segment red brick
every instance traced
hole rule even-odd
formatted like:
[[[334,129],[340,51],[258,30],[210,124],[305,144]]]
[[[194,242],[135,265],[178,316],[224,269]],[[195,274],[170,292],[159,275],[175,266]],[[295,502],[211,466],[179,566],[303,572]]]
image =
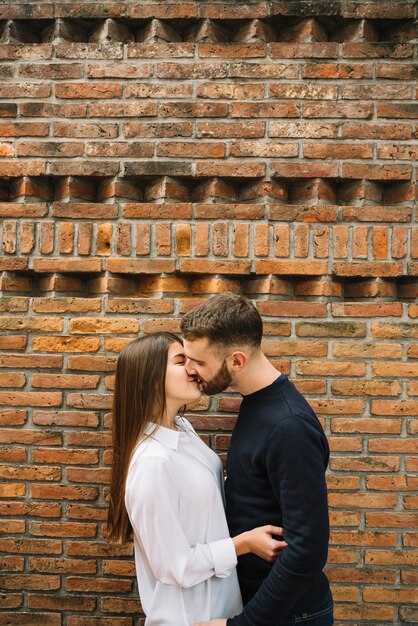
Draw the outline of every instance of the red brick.
[[[387,369],[385,373],[383,373],[383,363],[376,363],[372,364],[373,373],[379,376],[394,377],[415,377],[418,373],[418,364],[413,363],[409,364],[410,363],[396,362],[393,361],[387,364]],[[390,404],[388,405],[375,405],[377,410],[377,408],[382,409],[386,406],[386,410],[392,410],[394,405]],[[402,404],[399,404],[397,409],[401,410]]]
[[[52,336],[35,336],[33,339],[33,351],[60,352],[96,352],[100,347],[100,341],[98,338],[88,337],[53,336]]]
[[[84,70],[82,63],[71,63],[67,64],[53,63],[47,64],[21,64],[18,71],[18,75],[22,77],[48,80],[75,79],[83,77]]]
[[[334,493],[330,495],[330,505],[337,508],[372,509],[381,509],[394,508],[398,496],[390,494],[367,494],[361,493],[347,494],[349,493],[341,494]],[[370,563],[366,558],[366,564]],[[379,564],[387,564],[381,561]],[[394,556],[396,555],[392,552]]]
[[[337,303],[332,303],[332,309],[333,315],[337,317],[342,317],[346,316],[355,317],[368,317],[377,316],[382,317],[387,316],[394,317],[402,315],[402,307],[400,303],[349,303],[345,304]]]
[[[180,261],[180,267],[182,271],[189,273],[206,273],[213,274],[211,273],[228,274],[245,274],[249,272],[249,262],[245,261],[214,260],[189,260],[184,259]]]
[[[405,119],[411,118],[412,119],[416,117],[416,104],[400,104],[377,103],[377,114],[379,118],[400,118],[398,119],[407,118]],[[410,67],[406,66],[400,66],[407,70]],[[398,66],[396,71],[399,71]]]
[[[280,177],[301,178],[312,177],[317,178],[317,177],[321,178],[336,177],[338,174],[338,163],[329,163],[313,162],[311,163],[272,163],[272,165],[274,176]]]
[[[391,277],[401,276],[403,273],[403,268],[401,263],[377,261],[376,262],[334,263],[333,270],[336,276],[367,277]]]
[[[246,224],[238,224],[240,223],[234,225],[233,242],[233,251],[235,257],[244,257],[248,256],[249,252],[249,226]]]
[[[92,258],[88,259],[79,259],[73,258],[69,259],[42,259],[34,259],[34,269],[39,272],[52,272],[50,271],[58,272],[97,272],[101,270],[101,260]]]
[[[407,144],[403,145],[384,145],[378,146],[377,153],[377,157],[383,159],[391,159],[412,160],[416,159],[418,152],[416,145]]]
[[[19,114],[23,117],[38,117],[47,118],[54,117],[69,118],[86,117],[87,113],[87,105],[83,103],[68,103],[54,104],[43,102],[22,102],[19,106]]]
[[[68,556],[100,556],[104,557],[117,556],[132,556],[133,552],[133,548],[132,544],[118,544],[106,542],[102,542],[68,541],[67,544]],[[78,489],[87,489],[83,487]]]
[[[275,137],[286,138],[290,137],[299,138],[317,139],[330,138],[337,138],[338,129],[337,124],[332,123],[306,122],[278,122],[274,121],[269,123],[269,137]]]
[[[310,302],[288,301],[260,301],[258,304],[258,309],[262,315],[284,317],[325,317],[326,313],[326,306],[320,303]]]
[[[0,175],[13,177],[18,176],[38,176],[42,175],[46,173],[46,163],[41,161],[24,161],[4,161],[0,163]]]
[[[12,143],[5,142],[1,142],[0,145],[0,156],[3,157],[11,157],[15,156],[15,154],[14,147]]]
[[[308,102],[304,104],[304,118],[335,118],[344,119],[349,118],[368,119],[372,117],[373,113],[373,105],[360,103],[353,104],[339,103],[314,103]]]
[[[304,342],[298,341],[286,342],[282,340],[277,341],[277,340],[268,339],[263,342],[263,350],[267,356],[283,356],[287,355],[306,356],[326,356],[327,350],[327,344],[323,342]]]
[[[157,155],[165,157],[200,158],[224,158],[226,155],[226,149],[224,144],[220,143],[208,143],[203,142],[199,143],[187,142],[161,142],[157,147]]]
[[[329,376],[364,376],[365,372],[365,364],[361,363],[346,361],[337,361],[324,363],[323,361],[311,360],[306,360],[302,362],[298,362],[296,367],[297,373],[304,375],[314,375],[325,374]]]
[[[58,609],[61,611],[93,611],[96,607],[97,600],[94,598],[86,596],[82,596],[78,594],[73,596],[50,595],[48,594],[30,594],[28,600],[28,608],[54,610]]]
[[[3,613],[4,618],[10,626],[26,626],[30,623],[33,626],[61,626],[61,617],[59,613],[42,613],[30,611],[30,613],[24,612]]]
[[[411,129],[409,125],[405,124],[375,124],[368,122],[363,124],[351,122],[352,123],[345,123],[343,129],[343,136],[347,138],[374,139],[411,139]],[[365,154],[363,158],[367,158]]]
[[[304,155],[306,158],[319,159],[348,159],[355,158],[368,159],[372,158],[373,152],[373,148],[372,144],[336,143],[314,143],[304,142]]]
[[[343,433],[394,433],[399,434],[401,430],[401,421],[397,419],[361,418],[356,418],[354,421],[352,418],[348,419],[339,417],[341,418],[331,419],[331,428],[332,432]],[[350,386],[352,381],[347,381]],[[338,383],[332,382],[333,386]]]
[[[203,117],[218,118],[227,117],[228,105],[224,103],[198,102],[168,102],[159,106],[159,115],[162,117],[182,117],[186,118],[195,117],[199,118]]]
[[[0,486],[0,497],[5,498],[20,498],[24,497],[26,489],[24,483],[16,483],[10,482]]]
[[[387,456],[378,457],[374,456],[372,457],[352,457],[348,459],[346,458],[338,457],[331,459],[330,468],[334,471],[374,472],[397,472],[400,468],[400,461],[399,457]]]
[[[242,63],[230,63],[228,66],[228,76],[236,78],[282,78],[298,78],[299,70],[297,63],[258,63],[244,62]],[[295,105],[293,103],[289,105],[292,111]]]
[[[96,576],[95,578],[87,577],[67,576],[65,584],[66,591],[89,592],[98,592],[129,593],[132,589],[132,580],[123,580],[111,578],[101,578]]]
[[[160,58],[164,59],[169,58],[185,58],[194,56],[195,45],[193,43],[183,42],[154,42],[150,41],[146,43],[128,44],[127,54],[128,58]]]
[[[405,603],[412,602],[416,602],[415,590],[404,588],[406,589],[394,588],[384,589],[376,587],[369,587],[363,591],[363,598],[365,602],[376,602],[381,601],[386,603],[389,602],[399,602]]]
[[[132,617],[88,617],[85,616],[81,617],[68,617],[68,626],[132,626]]]
[[[393,584],[395,581],[395,572],[389,569],[367,568],[346,568],[329,567],[327,570],[327,574],[332,582],[345,582],[374,583]]]
[[[303,43],[299,42],[295,43],[292,42],[280,43],[275,42],[270,44],[270,53],[272,58],[337,58],[338,54],[338,44],[333,42],[321,42]]]
[[[157,123],[157,122],[148,123],[136,122],[132,122],[124,124],[124,134],[126,138],[139,137],[190,137],[192,134],[192,126],[190,122]]]
[[[363,84],[349,85],[343,85],[342,90],[342,95],[344,99],[387,99],[389,100],[394,99],[398,100],[407,99],[411,99],[411,88],[408,84],[394,83],[388,84],[373,84],[367,85]]]
[[[26,422],[27,418],[27,411],[21,410],[2,410],[0,413],[0,426],[13,425],[22,425]]]
[[[32,406],[59,406],[62,401],[62,394],[58,392],[43,393],[39,392],[12,392],[0,391],[0,403],[13,406],[23,406],[27,405]]]
[[[125,90],[125,94],[127,98],[169,98],[171,97],[182,98],[192,97],[192,89],[190,85],[186,84],[168,86],[162,83],[155,84],[137,83],[136,84],[127,86]],[[120,97],[121,90],[121,86],[119,85],[110,84],[109,95],[106,97]],[[116,91],[115,87],[119,87],[120,89]]]
[[[331,534],[330,544],[349,545],[383,546],[394,546],[396,543],[396,535],[392,532],[387,533],[378,531],[348,531],[346,530],[342,531],[334,530]]]
[[[196,136],[199,137],[222,138],[246,138],[263,137],[265,133],[265,122],[259,122],[197,122],[196,127]]]
[[[67,522],[41,522],[33,521],[35,522],[30,522],[29,527],[30,534],[35,536],[52,537],[95,537],[97,530],[96,524],[85,523],[85,524],[79,522],[75,523]]]
[[[20,336],[7,335],[7,336],[0,337],[0,350],[24,350],[27,344],[27,338]]]
[[[227,43],[222,45],[207,43],[200,43],[198,46],[198,57],[203,58],[217,57],[226,58],[258,58],[266,56],[266,43],[255,43],[241,44]]]
[[[382,338],[401,338],[418,337],[418,329],[413,325],[405,323],[372,323],[371,326],[372,336]]]
[[[11,373],[0,373],[0,387],[9,387],[18,388],[24,387],[26,383],[26,377],[22,374],[10,372]]]
[[[48,210],[47,205],[41,202],[37,203],[24,203],[26,204],[16,203],[2,202],[0,208],[0,215],[3,217],[15,217],[13,218],[26,217],[28,218],[33,217],[43,217],[47,214]]]
[[[60,137],[83,138],[93,138],[97,137],[104,138],[113,138],[117,136],[118,132],[118,128],[116,124],[104,123],[103,124],[79,122],[75,123],[67,122],[53,122],[53,137]]]
[[[0,98],[41,98],[50,97],[52,88],[51,85],[46,85],[35,83],[21,83],[17,84],[6,84],[0,86]]]
[[[48,163],[48,173],[52,176],[96,176],[105,177],[114,176],[118,174],[120,169],[120,165],[118,162],[104,161],[97,162],[84,160],[80,161],[75,160],[69,161],[62,160],[58,161],[52,161]]]
[[[305,79],[313,78],[326,79],[353,79],[372,78],[372,69],[369,65],[360,63],[354,64],[318,63],[306,63],[302,68],[302,78]]]
[[[86,145],[86,156],[91,157],[126,157],[130,158],[135,157],[141,157],[148,158],[153,156],[154,150],[154,146],[149,143],[141,143],[137,142],[126,144],[122,142],[88,142]]]
[[[334,548],[330,547],[328,555],[328,563],[342,563],[349,564],[358,563],[360,559],[360,553],[359,549],[352,549]]]
[[[293,157],[298,155],[298,147],[289,143],[276,142],[270,141],[266,143],[246,141],[232,143],[230,150],[231,156],[238,157]]]
[[[294,291],[295,295],[312,296],[343,296],[343,290],[341,284],[331,280],[318,279],[306,278],[308,279],[298,281],[294,286]]]
[[[394,613],[394,609],[390,606],[378,605],[379,604],[366,606],[362,605],[355,605],[343,604],[336,607],[334,613],[336,620],[353,620],[358,623],[364,620],[373,620],[377,619],[383,621],[392,621]]]
[[[322,261],[293,261],[289,260],[285,261],[271,260],[261,260],[256,262],[256,270],[257,274],[267,274],[290,275],[309,275],[313,276],[326,274],[327,270],[327,263]]]
[[[392,359],[401,358],[402,354],[402,345],[399,343],[347,343],[348,342],[340,343],[335,342],[333,346],[333,355],[339,357],[348,357],[365,359]]]
[[[104,44],[71,42],[68,42],[55,44],[55,55],[57,58],[70,59],[123,59],[123,46],[120,42]]]
[[[318,99],[321,100],[335,100],[337,97],[337,87],[332,85],[319,85],[315,83],[291,84],[282,83],[278,84],[271,84],[269,90],[269,96],[273,98],[294,98],[312,100]]]
[[[119,2],[111,0],[102,3],[98,6],[94,1],[86,2],[77,2],[69,4],[60,4],[55,7],[55,14],[59,17],[77,17],[81,18],[96,17],[115,17],[124,16],[126,13],[126,6],[125,2]]]
[[[412,5],[406,0],[401,1],[394,6],[392,2],[385,0],[381,2],[377,7],[373,0],[359,5],[352,1],[347,1],[344,5],[342,13],[344,17],[359,18],[365,17],[370,18],[381,18],[412,17]]]
[[[398,165],[386,164],[388,165],[372,164],[361,164],[346,162],[342,164],[342,176],[345,178],[351,178],[356,179],[367,178],[371,180],[410,180],[411,176],[411,166],[407,164]]]
[[[418,415],[418,401],[410,400],[374,400],[371,404],[371,410],[372,414],[387,415]],[[409,372],[407,368],[403,375],[408,376]],[[395,449],[398,443],[393,442],[393,448]],[[413,368],[412,370],[411,376],[414,370]]]
[[[263,97],[264,93],[263,85],[255,83],[204,83],[197,87],[196,94],[198,98],[219,98],[231,100],[257,100]],[[232,115],[232,117],[259,117],[250,113],[252,107],[261,106],[257,104],[250,104],[241,103],[232,105],[232,111],[236,113],[243,106],[243,113],[238,115]],[[266,111],[261,113],[261,117],[269,117]],[[250,106],[250,110],[245,108]]]

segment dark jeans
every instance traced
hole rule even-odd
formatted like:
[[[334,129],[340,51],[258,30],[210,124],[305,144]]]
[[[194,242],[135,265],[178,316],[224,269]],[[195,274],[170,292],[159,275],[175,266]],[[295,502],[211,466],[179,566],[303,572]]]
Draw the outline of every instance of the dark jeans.
[[[331,593],[330,591],[322,606],[319,607],[317,611],[310,613],[297,614],[284,620],[279,622],[276,626],[332,626],[334,622],[333,617],[333,601]]]

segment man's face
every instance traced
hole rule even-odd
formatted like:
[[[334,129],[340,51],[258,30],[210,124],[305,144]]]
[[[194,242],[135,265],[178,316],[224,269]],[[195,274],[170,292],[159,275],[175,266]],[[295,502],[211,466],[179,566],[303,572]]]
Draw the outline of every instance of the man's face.
[[[201,390],[208,395],[213,395],[223,391],[232,383],[232,378],[229,372],[225,356],[222,358],[217,349],[210,345],[207,338],[199,338],[192,341],[184,339],[184,349],[186,356],[186,370],[189,376],[193,376],[199,381]]]

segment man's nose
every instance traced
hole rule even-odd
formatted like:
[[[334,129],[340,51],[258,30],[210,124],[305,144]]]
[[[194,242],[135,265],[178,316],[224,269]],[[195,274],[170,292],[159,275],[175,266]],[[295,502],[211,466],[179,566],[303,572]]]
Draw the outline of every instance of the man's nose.
[[[185,364],[185,368],[188,375],[192,375],[196,374],[196,370],[194,365],[192,361],[188,358],[186,358]]]

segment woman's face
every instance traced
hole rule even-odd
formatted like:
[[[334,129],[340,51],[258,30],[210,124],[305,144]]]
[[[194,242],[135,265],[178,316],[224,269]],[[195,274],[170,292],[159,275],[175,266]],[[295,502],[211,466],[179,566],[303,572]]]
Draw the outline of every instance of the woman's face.
[[[166,399],[167,406],[178,404],[178,409],[184,405],[198,401],[202,395],[198,384],[194,377],[188,375],[185,366],[186,359],[183,346],[179,342],[174,342],[169,346],[165,381]]]

